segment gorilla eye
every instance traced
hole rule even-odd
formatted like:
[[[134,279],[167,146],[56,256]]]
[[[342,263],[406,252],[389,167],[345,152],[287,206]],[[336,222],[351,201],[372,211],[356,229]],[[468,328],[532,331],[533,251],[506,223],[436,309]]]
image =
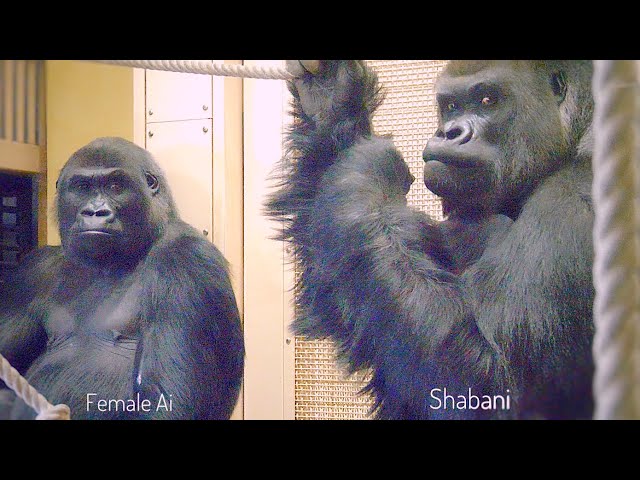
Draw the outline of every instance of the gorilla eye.
[[[145,174],[148,186],[153,190],[155,190],[158,188],[159,184],[157,177],[149,173]]]
[[[124,191],[124,187],[121,183],[117,182],[112,182],[108,184],[108,189],[111,193],[115,194],[119,194],[123,192]]]
[[[567,86],[565,74],[562,72],[557,72],[551,75],[550,82],[553,93],[558,98],[560,102],[565,98],[566,94]]]
[[[455,102],[449,102],[446,107],[446,110],[450,112],[458,109],[458,104]]]
[[[495,104],[496,102],[495,98],[494,98],[490,96],[484,96],[481,101],[481,103],[485,106],[489,106]]]
[[[90,185],[88,182],[84,181],[81,181],[77,182],[73,182],[71,185],[71,189],[77,192],[81,193],[85,193],[89,191],[90,189]]]

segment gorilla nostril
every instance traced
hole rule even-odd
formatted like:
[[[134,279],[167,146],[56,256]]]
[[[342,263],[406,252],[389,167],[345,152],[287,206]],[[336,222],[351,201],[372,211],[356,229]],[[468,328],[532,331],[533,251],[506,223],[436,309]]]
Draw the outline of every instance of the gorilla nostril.
[[[107,217],[112,215],[112,211],[108,209],[101,209],[95,212],[95,216],[100,217]]]
[[[470,124],[466,122],[462,122],[450,126],[445,132],[445,136],[446,140],[450,141],[454,141],[460,145],[464,144],[468,142],[472,139],[473,134],[473,130]]]
[[[446,136],[447,140],[453,140],[457,138],[462,135],[462,129],[458,127],[454,127],[446,132]]]
[[[114,214],[113,213],[110,209],[98,209],[86,208],[81,211],[81,215],[87,217],[108,217]]]

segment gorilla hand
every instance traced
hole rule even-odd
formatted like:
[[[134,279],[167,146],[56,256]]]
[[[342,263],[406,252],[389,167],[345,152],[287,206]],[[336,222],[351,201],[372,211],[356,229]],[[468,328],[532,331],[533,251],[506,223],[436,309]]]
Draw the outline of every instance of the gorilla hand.
[[[318,74],[320,67],[320,60],[287,60],[286,65],[289,72],[295,76],[298,77],[302,76],[304,73],[309,72],[313,74]]]
[[[303,112],[319,124],[335,116],[348,115],[349,105],[356,96],[358,87],[363,78],[364,70],[362,63],[354,60],[330,61],[302,61],[294,60],[287,63],[288,70],[295,74],[302,75],[292,81],[298,93]]]
[[[389,154],[386,146],[360,140],[373,138],[371,118],[376,108],[381,102],[376,74],[362,60],[288,60],[286,69],[297,77],[288,84],[294,99],[294,113],[299,121],[293,134],[290,138],[293,149],[299,154],[300,163],[310,165],[300,173],[308,180],[324,173],[325,169],[341,158],[341,152],[350,151],[348,163],[352,164],[347,170],[354,171],[353,175],[370,174],[391,189],[404,196],[415,179],[400,155]],[[380,155],[372,154],[371,150],[384,153]],[[342,175],[347,176],[347,171],[340,170]],[[358,149],[354,156],[352,148]]]
[[[298,77],[289,82],[289,88],[294,98],[294,113],[303,123],[304,132],[311,134],[316,133],[323,149],[329,147],[331,151],[340,150],[349,147],[358,136],[369,135],[371,131],[370,117],[379,103],[377,96],[378,88],[377,78],[373,72],[368,69],[362,61],[352,60],[291,60],[287,62],[287,69]]]

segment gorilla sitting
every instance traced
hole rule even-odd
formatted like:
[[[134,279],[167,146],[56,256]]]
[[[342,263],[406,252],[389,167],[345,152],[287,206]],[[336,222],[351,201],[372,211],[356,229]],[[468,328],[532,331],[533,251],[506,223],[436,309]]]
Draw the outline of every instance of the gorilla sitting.
[[[121,138],[98,138],[73,154],[61,171],[57,185],[57,211],[62,247],[47,246],[35,251],[24,261],[20,272],[4,286],[0,298],[0,351],[51,404],[69,404],[72,419],[229,419],[238,398],[244,366],[244,343],[239,313],[229,277],[227,263],[217,248],[179,217],[165,177],[149,152]],[[23,401],[15,401],[10,418],[21,419],[32,418],[36,415]]]
[[[270,215],[285,222],[283,239],[292,243],[300,269],[298,299],[300,313],[293,326],[294,333],[313,339],[331,338],[336,344],[339,358],[352,372],[369,368],[373,373],[367,388],[373,395],[375,416],[382,419],[592,418],[593,328],[591,161],[592,65],[587,61],[451,61],[436,82],[439,127],[424,149],[424,185],[442,198],[446,220],[440,223],[407,206],[406,195],[414,179],[390,139],[376,137],[370,119],[382,99],[376,76],[362,61],[291,61],[288,68],[302,76],[288,84],[293,95],[294,124],[288,135],[288,152],[282,162],[279,187],[267,204]]]

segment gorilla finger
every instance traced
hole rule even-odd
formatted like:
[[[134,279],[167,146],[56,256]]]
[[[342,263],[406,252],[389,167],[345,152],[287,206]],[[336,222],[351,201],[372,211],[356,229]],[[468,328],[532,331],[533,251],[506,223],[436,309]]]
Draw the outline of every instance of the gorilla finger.
[[[361,81],[364,74],[364,68],[360,61],[350,60],[342,62],[338,69],[336,76],[335,87],[334,91],[339,102],[342,103],[348,102],[354,91]]]
[[[60,404],[53,406],[47,410],[40,413],[36,416],[36,420],[70,420],[70,409],[67,405],[63,404]]]
[[[287,60],[286,63],[286,70],[290,73],[296,77],[301,77],[307,72],[301,64],[299,60]]]
[[[299,63],[308,71],[313,74],[317,74],[320,70],[321,65],[321,61],[319,60],[299,60]]]
[[[286,70],[296,77],[301,77],[306,73],[317,74],[320,70],[321,63],[320,60],[286,60]]]

